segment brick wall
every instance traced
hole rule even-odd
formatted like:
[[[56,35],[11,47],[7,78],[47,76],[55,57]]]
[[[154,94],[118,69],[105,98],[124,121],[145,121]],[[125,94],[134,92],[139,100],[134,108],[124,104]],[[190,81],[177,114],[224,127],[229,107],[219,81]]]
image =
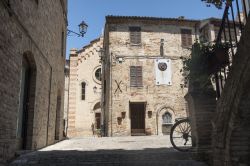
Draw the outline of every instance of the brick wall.
[[[226,166],[244,165],[242,166],[250,165],[249,154],[250,156],[250,143],[249,145],[250,137],[250,127],[249,123],[250,119],[250,115],[249,111],[250,107],[249,103],[250,97],[249,84],[250,86],[250,58],[249,54],[250,42],[250,18],[248,18],[247,22],[241,37],[231,70],[226,82],[225,87],[219,100],[217,106],[217,112],[216,116],[214,120],[213,145],[213,151],[214,157],[213,164],[216,166]]]
[[[15,151],[19,149],[17,135],[16,136],[18,113],[20,104],[21,74],[23,61],[25,54],[28,61],[33,59],[34,63],[28,66],[33,66],[31,71],[35,73],[35,77],[31,76],[30,85],[31,92],[29,96],[30,101],[29,110],[27,144],[26,149],[35,149],[40,148],[55,142],[56,103],[58,95],[62,96],[62,102],[63,100],[64,78],[65,40],[65,36],[61,36],[63,31],[66,35],[66,9],[67,1],[63,0],[51,1],[47,0],[41,1],[12,1],[2,0],[0,3],[0,58],[2,62],[0,69],[0,97],[1,95],[0,105],[0,163],[12,157]],[[61,109],[60,119],[60,139],[62,139],[63,123],[62,118],[63,114]],[[61,47],[63,41],[64,48]],[[57,93],[61,91],[62,95]],[[61,103],[63,109],[63,102]]]

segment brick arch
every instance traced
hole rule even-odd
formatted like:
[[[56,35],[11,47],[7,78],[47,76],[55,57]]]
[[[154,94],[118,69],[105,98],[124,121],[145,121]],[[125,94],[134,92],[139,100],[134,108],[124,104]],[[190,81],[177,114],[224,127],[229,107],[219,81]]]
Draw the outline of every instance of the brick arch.
[[[22,66],[21,90],[23,90],[23,93],[21,97],[20,95],[20,104],[18,120],[18,125],[21,126],[22,130],[22,140],[20,148],[23,149],[32,149],[33,134],[34,126],[34,118],[35,110],[34,112],[35,107],[36,89],[36,78],[37,72],[35,59],[33,54],[31,51],[27,51],[23,53],[22,64],[23,68]]]
[[[156,117],[157,123],[157,135],[163,135],[162,128],[162,117],[166,112],[167,114],[167,112],[171,114],[172,118],[172,121],[174,121],[175,117],[175,112],[171,107],[165,106],[160,107],[157,111]]]

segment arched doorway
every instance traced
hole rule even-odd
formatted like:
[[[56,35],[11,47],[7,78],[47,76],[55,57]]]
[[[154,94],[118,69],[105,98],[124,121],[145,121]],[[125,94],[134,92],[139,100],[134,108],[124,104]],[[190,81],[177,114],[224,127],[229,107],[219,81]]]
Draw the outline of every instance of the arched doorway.
[[[101,106],[100,107],[100,102],[98,102],[94,105],[93,109],[95,113],[95,129],[99,129],[97,130],[101,129],[101,114],[100,110]]]
[[[157,122],[157,135],[166,135],[170,133],[170,130],[174,122],[175,116],[174,112],[171,108],[167,107],[161,107],[158,111],[156,116]]]
[[[21,77],[20,87],[19,100],[20,101],[17,119],[17,128],[16,132],[17,142],[18,149],[31,149],[32,147],[33,126],[34,114],[35,93],[36,87],[36,68],[35,61],[33,56],[31,52],[27,52],[23,54],[22,64]]]

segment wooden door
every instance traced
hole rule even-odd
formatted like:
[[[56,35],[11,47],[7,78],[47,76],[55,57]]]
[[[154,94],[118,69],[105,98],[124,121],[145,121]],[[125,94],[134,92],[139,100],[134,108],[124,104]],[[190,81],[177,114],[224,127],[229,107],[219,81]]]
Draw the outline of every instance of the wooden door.
[[[130,109],[131,125],[131,135],[144,135],[145,133],[145,108],[144,103],[131,103],[130,105]]]

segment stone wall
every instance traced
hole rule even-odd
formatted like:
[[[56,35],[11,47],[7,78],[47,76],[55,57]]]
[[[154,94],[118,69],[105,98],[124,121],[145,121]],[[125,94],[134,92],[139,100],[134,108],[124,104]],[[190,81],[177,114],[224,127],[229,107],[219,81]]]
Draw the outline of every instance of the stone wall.
[[[249,154],[250,156],[250,127],[249,123],[250,119],[249,106],[250,108],[249,102],[250,90],[249,92],[250,78],[250,58],[249,54],[250,42],[250,18],[248,18],[240,42],[239,41],[237,52],[234,59],[231,70],[228,77],[223,91],[217,105],[217,111],[216,116],[213,124],[214,128],[213,137],[213,151],[214,157],[213,161],[215,166],[233,166],[240,165],[245,166],[250,165]]]
[[[184,99],[187,89],[180,85],[184,83],[182,74],[180,71],[182,68],[182,62],[181,57],[190,56],[190,50],[182,47],[181,44],[181,28],[192,29],[192,41],[195,41],[195,24],[198,22],[192,22],[182,23],[186,21],[175,23],[164,23],[160,21],[137,19],[118,19],[113,22],[108,20],[107,20],[104,39],[104,47],[106,51],[106,57],[105,62],[106,68],[104,78],[107,81],[106,90],[109,94],[104,97],[105,107],[104,111],[108,119],[106,119],[106,129],[108,129],[107,134],[110,136],[120,136],[131,135],[130,106],[129,106],[131,102],[142,102],[146,103],[145,118],[145,126],[146,134],[153,135],[162,135],[162,116],[165,112],[169,112],[172,116],[172,124],[175,118],[186,117],[186,104]],[[157,59],[170,59],[172,62],[172,85],[156,85],[155,78],[155,67],[154,61]],[[143,87],[130,87],[130,66],[142,66],[143,76]],[[129,26],[141,26],[141,45],[135,46],[130,44],[129,33]],[[162,38],[164,41],[163,56],[160,55],[160,44]],[[123,117],[121,123],[117,122],[123,112],[125,112],[125,117]],[[121,81],[120,87],[121,91],[116,89],[119,87],[116,85]],[[118,61],[119,57],[124,58],[120,64]]]
[[[63,125],[63,103],[64,81],[65,45],[67,18],[67,1],[63,0],[51,1],[47,0],[41,1],[12,1],[2,0],[0,3],[0,57],[3,64],[0,69],[0,97],[1,95],[0,105],[0,162],[4,162],[14,156],[15,151],[19,149],[38,149],[55,142],[55,129],[57,125],[59,140],[62,139]],[[28,112],[27,131],[27,138],[25,147],[20,147],[21,141],[17,136],[17,123],[20,119],[18,111],[22,110],[21,104],[22,74],[22,67],[24,63],[24,59],[27,61],[30,71],[29,87],[30,91],[28,94],[29,104],[26,104]],[[57,104],[57,98],[61,100],[60,104]],[[56,126],[56,117],[58,120]]]
[[[101,82],[96,78],[95,73],[97,69],[101,69],[101,64],[99,61],[99,57],[100,51],[102,47],[102,38],[98,38],[90,43],[89,45],[85,46],[80,50],[76,51],[77,50],[72,50],[70,57],[70,71],[69,106],[69,122],[68,135],[69,137],[82,136],[93,136],[92,128],[94,124],[94,130],[96,129],[96,125],[95,114],[97,113],[101,113],[101,108],[94,106],[100,105],[101,99]],[[82,89],[81,85],[84,81],[86,83],[85,90],[85,98],[83,101],[81,97],[82,93]]]

